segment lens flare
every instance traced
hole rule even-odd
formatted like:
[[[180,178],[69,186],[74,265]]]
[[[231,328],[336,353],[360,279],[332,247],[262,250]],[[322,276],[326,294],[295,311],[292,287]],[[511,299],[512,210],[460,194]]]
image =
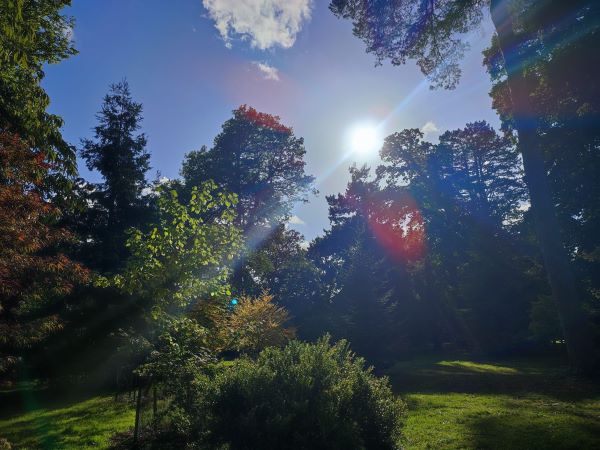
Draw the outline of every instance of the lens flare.
[[[426,239],[425,230],[425,224],[418,205],[414,198],[408,194],[402,194],[391,202],[378,202],[370,206],[369,225],[377,241],[388,253],[394,259],[400,262],[412,262],[424,257]]]

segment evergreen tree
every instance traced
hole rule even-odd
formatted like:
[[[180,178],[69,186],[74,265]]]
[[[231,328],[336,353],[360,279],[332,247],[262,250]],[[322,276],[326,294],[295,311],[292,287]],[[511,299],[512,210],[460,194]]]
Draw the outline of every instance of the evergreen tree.
[[[127,81],[123,81],[112,85],[97,116],[99,123],[95,128],[95,140],[83,139],[81,154],[90,170],[97,170],[102,176],[105,182],[93,186],[90,194],[92,205],[88,220],[89,232],[95,252],[91,260],[95,266],[103,270],[116,270],[127,255],[125,246],[126,232],[129,228],[140,225],[145,218],[144,203],[142,192],[147,185],[145,176],[149,168],[150,155],[145,149],[147,141],[143,133],[137,133],[141,126],[142,116],[142,105],[132,99]]]

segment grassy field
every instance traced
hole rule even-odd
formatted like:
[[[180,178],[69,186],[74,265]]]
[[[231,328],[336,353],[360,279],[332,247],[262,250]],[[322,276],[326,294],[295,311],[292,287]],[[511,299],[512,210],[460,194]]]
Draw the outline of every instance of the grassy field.
[[[406,422],[404,446],[409,449],[600,449],[600,389],[598,384],[569,376],[565,368],[555,363],[515,361],[499,362],[431,358],[398,363],[387,372],[395,389],[409,404],[409,414]],[[112,396],[100,396],[63,399],[40,390],[24,389],[0,394],[0,437],[5,437],[18,449],[72,449],[107,448],[112,434],[132,427],[134,414],[130,403],[115,402]]]
[[[410,413],[406,422],[404,445],[409,449],[600,449],[600,385],[568,375],[567,369],[556,364],[519,361],[501,362],[482,362],[455,360],[430,359],[397,364],[387,372],[395,389],[408,403]]]
[[[127,430],[134,423],[134,410],[129,403],[121,401],[115,402],[113,396],[78,397],[66,399],[42,390],[21,389],[0,394],[0,438],[6,438],[16,449],[100,449],[109,447],[109,438],[116,432]]]

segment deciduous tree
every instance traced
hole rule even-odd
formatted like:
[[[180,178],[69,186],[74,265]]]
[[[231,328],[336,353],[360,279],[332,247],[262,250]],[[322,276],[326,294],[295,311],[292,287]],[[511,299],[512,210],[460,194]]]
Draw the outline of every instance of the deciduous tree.
[[[71,233],[57,224],[62,211],[45,196],[48,172],[51,168],[44,153],[30,148],[27,143],[14,134],[0,131],[0,372],[16,361],[16,357],[62,327],[64,323],[56,308],[56,302],[72,291],[77,284],[85,283],[89,272],[80,264],[70,259],[61,249],[73,237]]]

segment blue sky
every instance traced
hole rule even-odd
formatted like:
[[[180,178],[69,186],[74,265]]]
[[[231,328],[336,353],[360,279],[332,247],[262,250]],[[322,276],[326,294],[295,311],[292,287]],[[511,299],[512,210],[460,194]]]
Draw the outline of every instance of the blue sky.
[[[428,130],[427,137],[434,142],[440,132],[464,126],[467,122],[485,119],[498,128],[499,123],[488,95],[491,85],[483,67],[481,51],[490,43],[491,27],[488,21],[464,38],[472,45],[462,64],[463,77],[458,88],[452,91],[431,90],[412,61],[403,67],[374,66],[374,57],[365,53],[363,43],[352,35],[350,23],[335,18],[323,0],[77,0],[65,12],[75,18],[74,40],[80,54],[47,69],[44,85],[52,100],[50,109],[65,119],[63,134],[69,142],[78,145],[80,138],[91,137],[97,111],[109,84],[127,77],[135,99],[144,105],[143,130],[148,136],[153,178],[156,171],[169,178],[177,177],[184,153],[212,143],[222,124],[240,104],[248,104],[263,112],[279,115],[283,123],[293,127],[295,134],[305,138],[307,171],[316,177],[320,194],[295,209],[295,227],[310,240],[328,226],[325,195],[343,191],[348,179],[348,166],[354,162],[376,165],[377,157],[348,156],[348,134],[358,124],[369,122],[382,124],[384,134],[412,127]],[[81,175],[90,180],[99,179],[80,164]]]

